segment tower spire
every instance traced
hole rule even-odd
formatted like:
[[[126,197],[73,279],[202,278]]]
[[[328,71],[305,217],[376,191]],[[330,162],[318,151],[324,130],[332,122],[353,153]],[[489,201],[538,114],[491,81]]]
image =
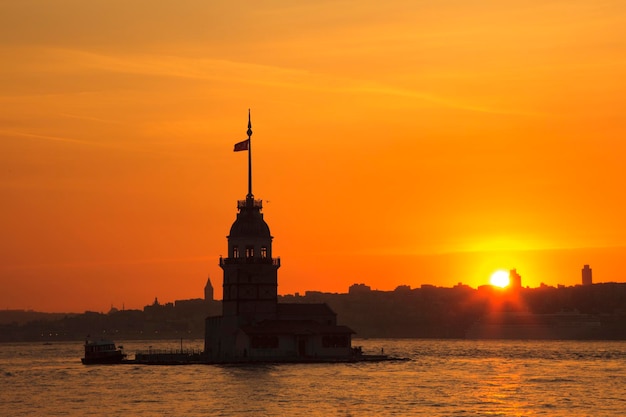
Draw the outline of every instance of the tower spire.
[[[250,114],[250,108],[248,114],[248,127],[247,131],[248,139],[248,189],[247,200],[253,200],[254,197],[252,193],[252,165],[251,148],[251,144],[252,128]]]

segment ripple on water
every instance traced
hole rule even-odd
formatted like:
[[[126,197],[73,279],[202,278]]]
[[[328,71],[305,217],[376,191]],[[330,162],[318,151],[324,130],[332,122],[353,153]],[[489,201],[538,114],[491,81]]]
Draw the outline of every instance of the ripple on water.
[[[626,381],[626,342],[543,342],[400,340],[366,340],[355,342],[367,351],[378,353],[383,346],[386,353],[414,359],[408,362],[296,365],[155,367],[130,365],[85,367],[79,362],[80,352],[71,344],[56,344],[52,346],[6,345],[0,357],[0,415],[128,415],[142,416],[169,415],[204,416],[208,415],[237,416],[242,415],[293,416],[512,415],[548,415],[552,416],[617,415],[626,407],[623,391]],[[127,350],[134,344],[140,349],[160,345],[154,342],[124,342]],[[591,386],[597,396],[588,395]],[[19,351],[27,355],[11,354]]]

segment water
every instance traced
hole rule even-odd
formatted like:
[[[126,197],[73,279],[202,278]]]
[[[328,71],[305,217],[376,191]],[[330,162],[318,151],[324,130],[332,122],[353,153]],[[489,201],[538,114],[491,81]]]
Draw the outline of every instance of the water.
[[[378,353],[382,347],[388,354],[412,358],[404,362],[340,364],[218,366],[208,365],[168,366],[117,365],[101,366],[82,366],[82,343],[28,344],[0,344],[0,416],[346,416],[626,416],[626,342],[387,340],[355,340],[368,353]],[[180,348],[180,342],[116,341],[123,342],[128,353],[138,350]],[[202,348],[202,340],[184,343],[184,348]]]

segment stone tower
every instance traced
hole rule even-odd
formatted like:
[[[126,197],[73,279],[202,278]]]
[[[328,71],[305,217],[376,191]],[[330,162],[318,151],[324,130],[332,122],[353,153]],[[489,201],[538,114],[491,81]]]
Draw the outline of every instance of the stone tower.
[[[228,257],[220,259],[220,266],[224,271],[223,288],[223,317],[239,316],[239,324],[255,323],[262,320],[275,318],[277,301],[277,271],[280,266],[280,259],[272,259],[272,237],[268,226],[263,218],[261,200],[255,200],[251,194],[244,200],[238,201],[238,212],[236,220],[231,227],[228,238]]]
[[[272,259],[272,238],[269,227],[263,218],[262,209],[262,200],[255,200],[252,191],[252,174],[251,123],[250,112],[247,131],[248,139],[235,145],[235,151],[248,150],[248,193],[245,200],[240,200],[237,205],[238,213],[235,221],[232,225],[228,237],[228,256],[220,259],[220,266],[224,271],[223,288],[223,317],[237,317],[238,324],[251,324],[276,317],[277,291],[277,271],[280,266],[280,259]]]
[[[252,194],[251,141],[252,129],[249,115],[247,140],[235,144],[234,152],[248,151],[248,193],[245,200],[238,201],[236,218],[227,237],[228,249],[226,257],[220,257],[219,264],[223,271],[223,285],[222,316],[208,316],[205,322],[205,357],[208,362],[216,363],[262,361],[279,362],[316,361],[325,360],[334,361],[352,359],[351,336],[354,332],[349,327],[337,325],[336,314],[325,304],[300,304],[278,303],[278,270],[280,266],[280,258],[273,258],[270,229],[263,217],[261,200],[256,200]]]

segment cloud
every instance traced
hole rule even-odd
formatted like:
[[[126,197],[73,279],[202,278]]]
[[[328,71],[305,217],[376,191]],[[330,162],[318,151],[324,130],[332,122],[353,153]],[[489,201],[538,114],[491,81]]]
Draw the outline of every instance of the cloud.
[[[0,130],[1,135],[22,137],[35,139],[39,139],[49,141],[69,143],[85,145],[100,146],[105,146],[101,143],[95,142],[77,139],[57,136],[36,134],[23,132]]]
[[[207,256],[198,256],[190,257],[160,258],[123,259],[115,260],[85,261],[75,262],[49,263],[38,264],[34,263],[10,265],[4,264],[1,269],[8,270],[43,269],[53,269],[88,268],[110,266],[150,265],[151,264],[176,264],[204,262],[213,260],[213,257]]]
[[[14,63],[14,71],[36,73],[39,77],[85,73],[96,74],[104,80],[118,74],[127,74],[143,76],[175,78],[234,84],[245,84],[293,90],[333,93],[366,94],[384,95],[411,98],[439,106],[481,112],[511,114],[519,114],[523,112],[491,108],[461,101],[431,93],[401,88],[365,79],[361,80],[335,75],[288,67],[220,59],[148,54],[107,54],[75,49],[29,47],[21,49],[18,55],[26,58],[20,63]],[[51,140],[58,139],[51,136]]]

